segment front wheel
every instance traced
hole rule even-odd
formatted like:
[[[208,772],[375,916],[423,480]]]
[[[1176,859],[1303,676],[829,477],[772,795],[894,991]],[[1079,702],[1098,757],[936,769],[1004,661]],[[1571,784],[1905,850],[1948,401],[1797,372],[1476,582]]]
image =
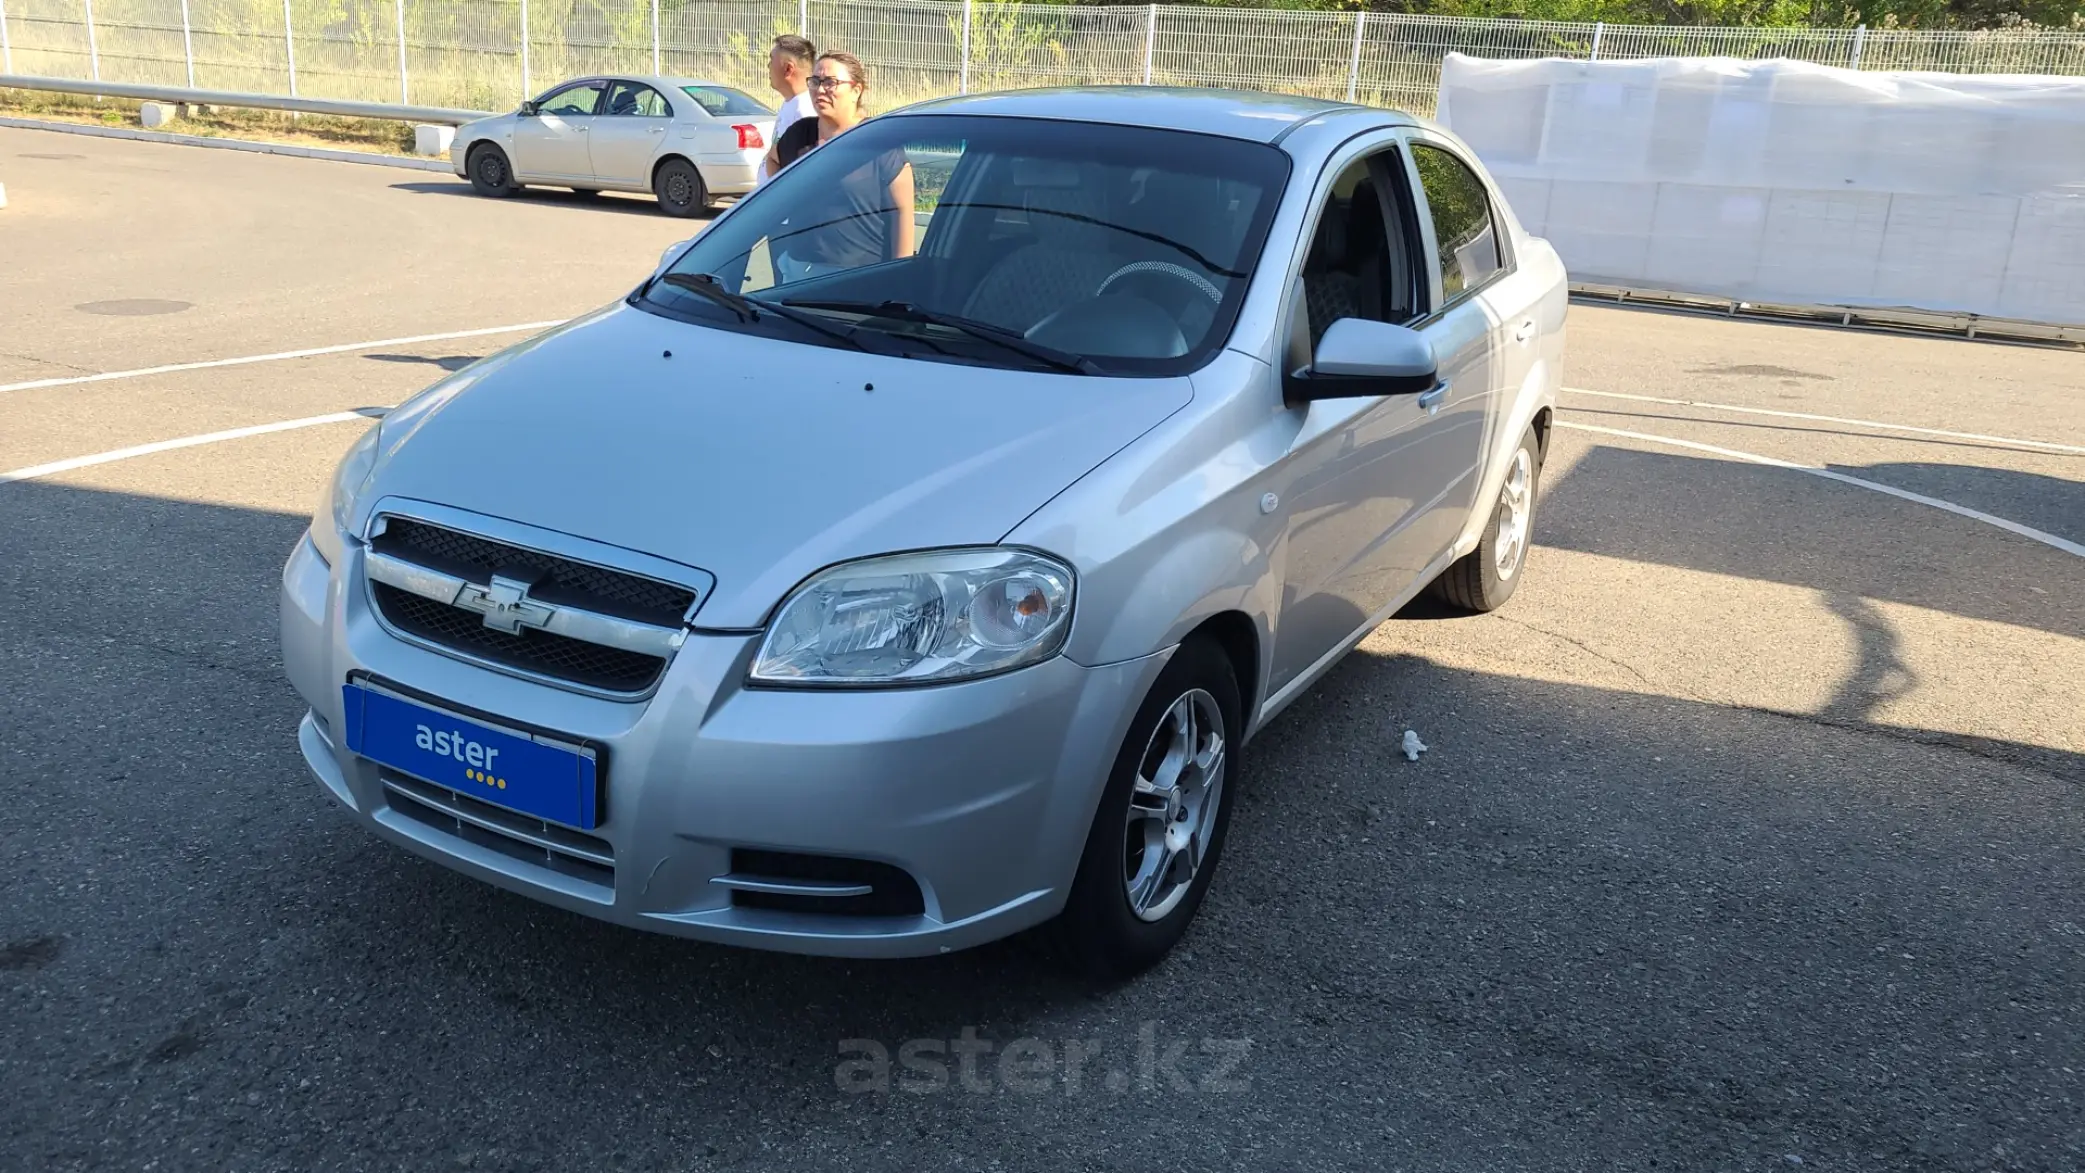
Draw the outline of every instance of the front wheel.
[[[1503,606],[1516,590],[1524,570],[1538,495],[1542,455],[1537,433],[1530,426],[1509,458],[1507,474],[1477,548],[1448,568],[1433,584],[1433,592],[1449,604],[1473,612],[1488,612]]]
[[[1159,962],[1186,932],[1215,874],[1230,815],[1229,782],[1235,768],[1233,747],[1242,724],[1240,690],[1228,657],[1210,641],[1197,639],[1182,645],[1155,684],[1133,720],[1101,798],[1067,904],[1051,931],[1061,956],[1088,976],[1111,981],[1129,978]]]
[[[685,159],[670,158],[659,165],[654,178],[654,192],[663,211],[675,217],[692,217],[705,210],[708,205],[708,195],[699,171]]]
[[[513,195],[521,186],[514,181],[511,165],[505,153],[496,145],[485,143],[472,149],[467,158],[467,173],[473,188],[479,195],[494,198],[502,198]]]

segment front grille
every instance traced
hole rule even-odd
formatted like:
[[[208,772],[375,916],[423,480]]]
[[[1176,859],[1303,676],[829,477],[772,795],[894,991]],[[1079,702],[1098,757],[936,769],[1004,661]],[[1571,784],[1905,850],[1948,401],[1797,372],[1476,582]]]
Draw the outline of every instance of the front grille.
[[[371,541],[372,549],[485,585],[495,573],[532,581],[530,595],[547,603],[564,604],[666,627],[682,626],[696,600],[696,593],[688,588],[506,544],[419,521],[394,516],[386,518],[383,532]]]
[[[861,895],[807,895],[733,889],[733,906],[785,912],[872,917],[920,916],[925,908],[919,884],[905,870],[886,863],[849,858],[755,849],[733,849],[731,857],[732,874],[746,879],[827,882],[872,886],[873,892]]]
[[[382,582],[370,583],[377,609],[392,626],[410,635],[490,661],[607,691],[640,692],[652,685],[664,668],[665,660],[530,628],[511,634],[485,627],[482,615],[408,592]]]
[[[387,514],[371,544],[372,552],[486,588],[499,575],[528,583],[528,598],[537,602],[668,629],[682,628],[696,603],[698,592],[688,587],[514,545],[411,518]],[[372,596],[379,614],[395,631],[477,659],[611,693],[640,693],[653,686],[665,668],[665,651],[655,648],[635,652],[528,627],[512,633],[489,628],[480,614],[372,577]]]
[[[502,808],[420,779],[386,770],[381,775],[391,810],[418,823],[512,858],[604,889],[601,899],[612,900],[615,872],[613,847],[606,840]]]

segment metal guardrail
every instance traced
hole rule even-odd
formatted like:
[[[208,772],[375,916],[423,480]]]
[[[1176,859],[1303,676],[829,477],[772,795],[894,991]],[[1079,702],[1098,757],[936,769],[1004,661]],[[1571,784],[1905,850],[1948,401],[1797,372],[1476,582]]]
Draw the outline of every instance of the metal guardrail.
[[[2085,327],[2072,326],[1900,307],[1803,304],[1750,301],[1650,287],[1635,287],[1575,282],[1569,284],[1573,299],[1589,304],[1629,305],[1738,318],[1793,321],[1850,328],[1876,329],[2085,349]]]
[[[264,109],[333,116],[384,119],[439,125],[456,126],[495,114],[489,111],[219,91],[106,81],[0,74],[0,87],[172,103]]]

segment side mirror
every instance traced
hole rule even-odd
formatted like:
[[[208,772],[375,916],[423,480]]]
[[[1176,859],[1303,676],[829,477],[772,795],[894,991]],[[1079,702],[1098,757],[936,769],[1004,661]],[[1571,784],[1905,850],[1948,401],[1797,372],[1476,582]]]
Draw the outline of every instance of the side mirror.
[[[1359,318],[1345,318],[1335,321],[1321,337],[1309,368],[1289,374],[1284,381],[1285,399],[1292,404],[1332,399],[1424,394],[1439,383],[1437,360],[1431,343],[1417,331],[1404,326]]]
[[[519,107],[519,114],[523,116],[536,116],[538,113],[538,106],[536,101],[532,100],[523,100]]]
[[[655,274],[664,271],[677,254],[693,243],[693,237],[670,245],[663,250],[658,264],[655,269]]]

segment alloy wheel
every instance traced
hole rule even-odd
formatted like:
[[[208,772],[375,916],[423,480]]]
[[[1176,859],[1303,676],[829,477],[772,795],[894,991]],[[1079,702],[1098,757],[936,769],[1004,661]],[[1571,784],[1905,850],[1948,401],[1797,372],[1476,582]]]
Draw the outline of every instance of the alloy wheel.
[[[1165,919],[1187,895],[1207,853],[1222,798],[1226,749],[1220,708],[1212,694],[1196,688],[1177,699],[1159,721],[1142,756],[1132,788],[1125,825],[1123,878],[1129,906],[1138,918],[1149,923]]]
[[[1495,546],[1495,564],[1499,580],[1509,580],[1517,570],[1525,552],[1532,511],[1532,458],[1525,448],[1517,449],[1501,494]]]

